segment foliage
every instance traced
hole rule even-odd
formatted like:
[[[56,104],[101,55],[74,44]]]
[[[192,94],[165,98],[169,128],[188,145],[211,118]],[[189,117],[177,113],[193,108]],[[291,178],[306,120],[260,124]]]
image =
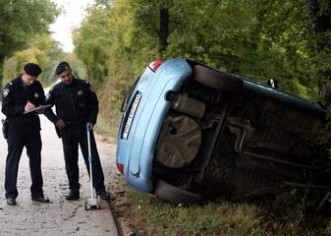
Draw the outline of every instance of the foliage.
[[[327,144],[330,149],[331,145],[331,78],[331,59],[330,61],[331,46],[330,42],[331,36],[331,2],[328,0],[310,0],[308,1],[311,11],[313,25],[312,29],[313,29],[311,37],[310,43],[312,50],[311,60],[312,62],[312,66],[316,68],[316,76],[318,83],[318,87],[320,100],[322,104],[326,107],[328,124],[327,122],[324,132],[317,138],[322,140],[322,143]]]
[[[22,0],[18,1],[12,0],[2,0],[0,3],[0,86],[1,84],[2,67],[4,59],[13,55],[17,51],[26,48],[29,43],[31,38],[40,33],[47,33],[49,24],[53,22],[58,13],[58,10],[55,5],[49,0]]]
[[[156,54],[146,38],[140,36],[139,29],[134,26],[134,15],[136,4],[132,1],[117,1],[112,4],[106,4],[100,2],[89,9],[88,16],[74,34],[74,43],[76,47],[75,51],[79,57],[86,65],[88,80],[92,81],[96,88],[100,88],[98,91],[101,103],[101,111],[103,116],[108,118],[112,117],[109,122],[113,125],[117,125],[120,104],[126,92],[135,78],[147,62],[155,58]]]
[[[137,235],[257,235],[329,235],[330,231],[330,223],[327,218],[313,217],[309,217],[305,215],[305,201],[302,197],[302,192],[299,196],[292,193],[283,193],[271,206],[261,206],[256,204],[232,203],[221,199],[217,202],[209,203],[199,206],[184,207],[180,205],[176,206],[160,202],[153,196],[140,193],[131,188],[127,188],[127,199],[130,210],[125,213],[127,218],[136,220]]]
[[[263,235],[263,230],[260,226],[260,220],[261,210],[252,205],[244,204],[238,204],[225,202],[211,203],[201,206],[183,207],[179,205],[175,206],[160,202],[155,199],[148,200],[145,196],[131,189],[128,192],[128,200],[131,210],[131,217],[137,219],[139,224],[144,232],[140,235]]]
[[[42,35],[37,35],[30,42],[26,49],[20,51],[16,51],[13,56],[5,60],[4,64],[3,75],[3,81],[6,82],[18,75],[22,70],[24,64],[28,62],[34,62],[38,64],[42,67],[43,71],[39,79],[46,85],[50,85],[54,80],[54,70],[57,62],[63,59],[64,54],[60,48],[58,43],[48,34],[44,34]]]
[[[101,96],[103,115],[110,118],[115,125],[118,118],[118,110],[121,102],[126,92],[135,79],[147,64],[157,58],[164,58],[179,57],[192,59],[225,71],[235,73],[263,82],[270,78],[278,78],[281,89],[304,97],[314,101],[318,100],[316,75],[322,65],[327,67],[331,64],[328,50],[323,50],[317,54],[311,49],[317,39],[312,33],[313,20],[309,5],[306,0],[290,1],[248,0],[219,0],[183,0],[179,1],[167,0],[158,1],[154,0],[99,0],[89,8],[88,15],[81,27],[75,31],[74,42],[77,54],[87,67],[87,76],[96,86]],[[160,11],[163,7],[169,10],[169,33],[167,49],[159,55],[160,21]],[[325,34],[324,41],[330,39],[330,34]]]
[[[9,55],[13,52],[25,46],[29,38],[34,35],[41,32],[47,32],[49,24],[54,21],[57,14],[58,13],[54,4],[48,0],[33,0],[35,1],[25,0],[18,1],[10,0],[4,0],[0,2],[0,24],[2,29],[0,31],[0,58],[4,58],[4,57]]]

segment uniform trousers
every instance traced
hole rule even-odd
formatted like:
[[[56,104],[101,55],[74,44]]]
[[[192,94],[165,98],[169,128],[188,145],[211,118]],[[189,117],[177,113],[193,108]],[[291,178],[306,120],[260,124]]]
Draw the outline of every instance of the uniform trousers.
[[[78,146],[80,146],[87,169],[89,175],[90,174],[88,158],[88,148],[86,127],[84,123],[79,125],[70,125],[65,127],[62,132],[62,140],[64,153],[66,172],[68,177],[70,190],[74,192],[78,192],[80,187],[79,180],[78,152]],[[99,157],[94,136],[93,131],[91,131],[91,150],[92,158],[93,186],[97,192],[101,191],[105,191],[104,180],[104,176]]]
[[[15,129],[9,127],[8,132],[8,136],[7,140],[8,146],[8,153],[6,161],[5,180],[5,194],[6,198],[10,197],[15,198],[18,196],[17,184],[17,180],[19,164],[22,152],[24,147],[26,147],[27,154],[29,158],[30,173],[32,182],[30,189],[32,197],[38,197],[43,196],[43,182],[41,170],[41,150],[42,144],[40,134],[40,129],[36,128],[30,127],[32,129]]]

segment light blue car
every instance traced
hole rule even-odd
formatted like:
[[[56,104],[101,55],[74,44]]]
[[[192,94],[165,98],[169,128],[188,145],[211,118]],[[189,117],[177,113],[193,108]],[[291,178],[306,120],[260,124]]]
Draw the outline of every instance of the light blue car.
[[[165,61],[157,60],[149,65],[135,83],[124,102],[122,118],[117,140],[117,164],[118,168],[130,185],[143,192],[155,193],[160,199],[173,203],[192,204],[223,195],[235,200],[262,196],[266,194],[276,194],[281,184],[296,185],[315,181],[316,167],[312,164],[318,161],[323,166],[327,161],[326,155],[321,155],[324,150],[311,140],[310,135],[319,130],[324,121],[325,113],[320,106],[281,91],[270,86],[255,83],[236,75],[221,72],[204,65],[186,59],[173,59]],[[312,175],[303,174],[308,172]]]

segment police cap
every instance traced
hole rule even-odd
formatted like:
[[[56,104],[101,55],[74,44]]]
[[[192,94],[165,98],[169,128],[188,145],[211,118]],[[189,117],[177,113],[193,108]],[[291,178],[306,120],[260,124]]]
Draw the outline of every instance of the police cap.
[[[70,66],[68,62],[62,61],[64,62],[59,63],[56,68],[55,73],[56,76],[60,75],[63,71],[71,71],[71,70]]]
[[[41,72],[42,74],[42,70],[37,64],[33,63],[28,63],[24,65],[24,69],[25,73],[26,73],[31,76],[38,76]]]

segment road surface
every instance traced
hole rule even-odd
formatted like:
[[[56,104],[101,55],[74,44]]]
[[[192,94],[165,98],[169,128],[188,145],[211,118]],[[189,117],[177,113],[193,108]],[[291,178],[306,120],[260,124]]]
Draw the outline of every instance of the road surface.
[[[44,192],[50,199],[52,203],[46,204],[31,202],[30,189],[31,182],[28,161],[25,148],[21,158],[18,176],[18,188],[19,194],[16,206],[10,206],[6,204],[4,194],[4,183],[5,163],[7,151],[7,144],[1,133],[0,138],[0,212],[0,235],[22,235],[26,236],[33,235],[96,235],[119,235],[108,203],[102,201],[102,209],[96,210],[85,211],[83,207],[83,202],[85,198],[89,197],[89,185],[87,171],[81,156],[79,164],[80,168],[81,200],[72,202],[66,201],[64,196],[68,193],[68,188],[67,179],[64,166],[64,161],[61,140],[57,138],[53,125],[41,114],[42,138],[43,145],[42,152],[42,168],[44,183]],[[105,176],[105,184],[108,190],[114,175],[114,145],[101,141],[99,137],[98,141],[99,153]],[[0,118],[4,118],[2,112]]]

